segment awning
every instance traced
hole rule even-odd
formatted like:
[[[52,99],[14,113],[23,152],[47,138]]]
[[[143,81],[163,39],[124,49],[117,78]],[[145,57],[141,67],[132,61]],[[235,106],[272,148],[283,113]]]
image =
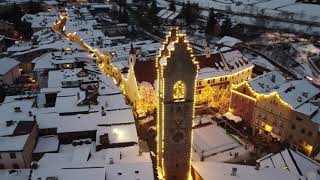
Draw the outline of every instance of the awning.
[[[231,120],[237,123],[242,121],[242,118],[238,116],[233,115],[231,112],[228,112],[223,115],[223,116],[227,118],[229,120]]]

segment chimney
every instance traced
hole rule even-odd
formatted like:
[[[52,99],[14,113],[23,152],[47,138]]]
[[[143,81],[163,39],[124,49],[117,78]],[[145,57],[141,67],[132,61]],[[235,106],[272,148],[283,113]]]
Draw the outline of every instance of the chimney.
[[[256,162],[255,170],[256,168],[256,170],[260,170],[260,162]]]
[[[231,176],[236,176],[237,172],[237,168],[232,168]]]
[[[113,158],[109,158],[109,164],[114,164]]]
[[[210,50],[206,41],[205,43],[204,47],[205,45],[204,51],[204,55],[205,53],[206,58],[210,58]]]
[[[22,112],[20,107],[18,106],[19,107],[15,107],[14,110],[16,112]]]
[[[302,102],[302,97],[300,95],[297,99],[298,102]]]
[[[122,159],[122,155],[121,150],[119,155],[120,157],[119,156],[120,160]]]
[[[274,84],[275,82],[276,77],[273,73],[272,75],[271,80]]]
[[[36,121],[36,115],[33,115],[33,120]]]
[[[77,92],[77,100],[81,99],[80,98],[80,94],[81,93]]]
[[[101,106],[101,116],[105,116],[106,114],[104,107],[105,106]]]
[[[309,92],[305,91],[301,94],[305,97],[308,98],[308,93]]]
[[[28,111],[29,115],[30,118],[32,116],[32,112],[30,111]]]

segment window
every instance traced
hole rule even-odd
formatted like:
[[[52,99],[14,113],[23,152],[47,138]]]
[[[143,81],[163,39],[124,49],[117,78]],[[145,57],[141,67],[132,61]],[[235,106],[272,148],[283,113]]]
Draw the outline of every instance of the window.
[[[296,127],[297,126],[293,125],[292,124],[291,129],[295,130],[293,129],[296,129]]]
[[[305,134],[305,129],[303,127],[301,130],[302,135],[303,134]]]
[[[296,117],[296,120],[301,121],[302,121],[302,118],[298,117]]]
[[[0,164],[0,169],[4,169],[4,165],[2,164]]]
[[[10,158],[12,159],[16,159],[16,154],[14,153],[10,153]]]
[[[12,165],[13,169],[19,169],[19,165],[18,164],[14,164]]]
[[[185,85],[182,81],[178,81],[174,84],[173,89],[173,100],[176,102],[180,101],[184,101],[185,99],[185,89],[186,91]]]

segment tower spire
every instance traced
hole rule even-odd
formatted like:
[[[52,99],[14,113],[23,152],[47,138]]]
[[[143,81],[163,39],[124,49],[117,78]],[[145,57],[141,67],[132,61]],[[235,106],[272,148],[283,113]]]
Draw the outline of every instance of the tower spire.
[[[172,29],[170,35],[167,37],[156,63],[158,78],[157,124],[157,163],[159,179],[174,180],[189,180],[191,173],[191,158],[192,132],[192,127],[194,116],[194,110],[195,104],[194,95],[196,84],[195,84],[198,68],[198,63],[194,60],[190,46],[185,38],[185,34],[178,33],[176,29]]]

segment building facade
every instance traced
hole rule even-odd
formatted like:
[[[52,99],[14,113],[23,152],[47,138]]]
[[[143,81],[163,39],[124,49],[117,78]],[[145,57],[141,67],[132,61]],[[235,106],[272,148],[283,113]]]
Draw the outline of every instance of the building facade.
[[[6,142],[5,146],[3,143],[0,152],[0,169],[20,169],[29,168],[31,164],[32,160],[32,152],[37,142],[38,135],[38,131],[37,124],[33,121],[20,121],[17,125],[12,136],[0,137],[0,141],[4,141]]]
[[[320,115],[319,106],[315,102],[318,98],[319,90],[305,80],[296,80],[288,81],[283,76],[276,72],[272,72],[246,82],[233,86],[229,111],[236,115],[241,117],[247,125],[252,127],[253,131],[253,135],[260,135],[265,138],[267,142],[276,140],[288,145],[294,149],[297,149],[309,156],[312,156],[319,151],[319,140]]]
[[[157,163],[159,179],[176,180],[174,179],[185,180],[189,180],[191,173],[191,159],[192,127],[194,115],[195,80],[197,75],[198,65],[194,60],[191,49],[185,39],[185,35],[176,33],[176,30],[172,30],[171,35],[167,39],[161,52],[159,59],[157,60],[158,88],[157,123]]]

